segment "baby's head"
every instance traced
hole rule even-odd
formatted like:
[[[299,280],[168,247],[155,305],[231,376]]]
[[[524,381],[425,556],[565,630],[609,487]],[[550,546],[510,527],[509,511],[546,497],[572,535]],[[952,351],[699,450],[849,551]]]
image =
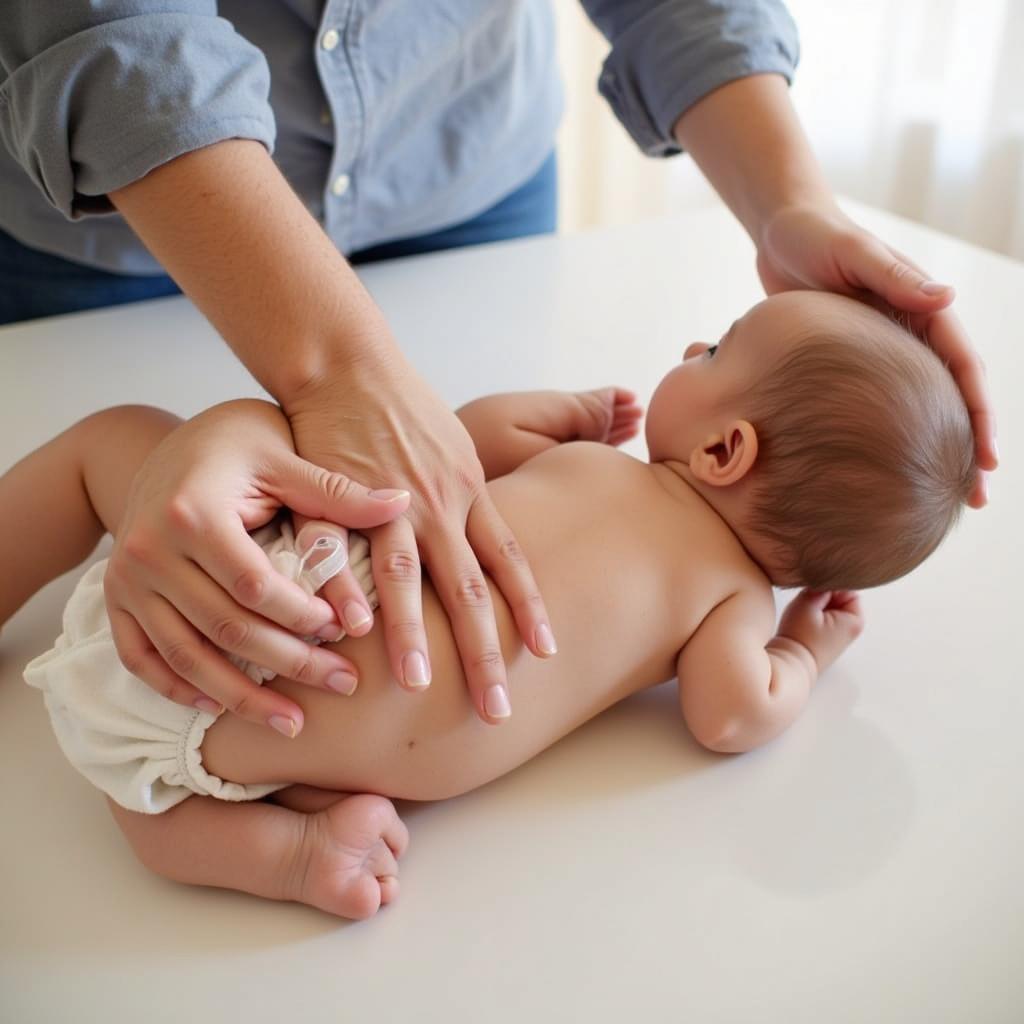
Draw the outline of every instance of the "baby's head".
[[[646,428],[652,462],[683,463],[694,485],[712,502],[776,584],[824,589],[860,589],[891,581],[910,571],[933,552],[955,522],[972,489],[976,474],[970,418],[951,375],[932,351],[893,320],[857,301],[821,292],[786,292],[763,301],[735,323],[717,346],[690,345],[682,363],[665,376],[651,400]]]

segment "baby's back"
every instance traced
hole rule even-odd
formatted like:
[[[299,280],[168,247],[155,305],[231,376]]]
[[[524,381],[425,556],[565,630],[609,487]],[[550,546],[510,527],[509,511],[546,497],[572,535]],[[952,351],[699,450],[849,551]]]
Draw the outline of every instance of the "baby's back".
[[[294,741],[226,715],[209,730],[203,745],[203,761],[209,772],[237,782],[300,782],[343,791],[364,791],[411,799],[437,799],[469,790],[511,770],[620,699],[674,676],[676,655],[710,609],[740,585],[756,583],[757,571],[726,526],[695,492],[670,493],[659,481],[655,468],[604,445],[579,442],[552,449],[489,485],[493,499],[528,557],[549,613],[560,653],[548,660],[537,659],[522,646],[510,609],[492,583],[490,587],[509,676],[512,716],[498,727],[483,723],[472,708],[447,616],[428,580],[423,587],[424,618],[430,647],[432,684],[422,695],[404,692],[391,677],[380,621],[364,639],[346,638],[336,647],[360,667],[360,687],[346,699],[282,679],[272,684],[303,706],[306,727]]]

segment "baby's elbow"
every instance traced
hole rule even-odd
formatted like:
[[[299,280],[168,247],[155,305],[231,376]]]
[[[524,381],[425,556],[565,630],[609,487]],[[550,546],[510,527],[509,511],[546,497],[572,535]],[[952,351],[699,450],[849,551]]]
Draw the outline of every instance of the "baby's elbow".
[[[716,719],[708,718],[688,723],[692,735],[704,748],[717,753],[742,753],[752,748],[745,741],[745,731],[743,723],[733,715],[729,717]]]
[[[745,753],[763,745],[779,734],[788,723],[782,722],[772,706],[762,704],[725,715],[711,716],[688,724],[694,737],[702,746],[716,753],[731,754]]]

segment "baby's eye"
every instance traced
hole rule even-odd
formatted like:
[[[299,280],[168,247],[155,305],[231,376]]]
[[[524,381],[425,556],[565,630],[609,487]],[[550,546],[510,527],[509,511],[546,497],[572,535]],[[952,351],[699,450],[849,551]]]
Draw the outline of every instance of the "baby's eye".
[[[709,358],[713,357],[717,350],[718,345],[714,345],[708,347],[705,352],[705,356]]]

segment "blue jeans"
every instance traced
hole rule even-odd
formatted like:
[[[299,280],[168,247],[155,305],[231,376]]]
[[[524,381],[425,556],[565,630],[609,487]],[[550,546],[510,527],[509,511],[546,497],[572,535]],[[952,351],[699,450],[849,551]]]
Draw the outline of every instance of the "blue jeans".
[[[126,303],[181,293],[169,275],[122,275],[83,265],[27,247],[0,230],[0,324]],[[553,232],[557,221],[557,163],[553,152],[535,176],[514,192],[471,220],[427,235],[385,243],[349,255],[350,263],[359,264],[440,250]]]

